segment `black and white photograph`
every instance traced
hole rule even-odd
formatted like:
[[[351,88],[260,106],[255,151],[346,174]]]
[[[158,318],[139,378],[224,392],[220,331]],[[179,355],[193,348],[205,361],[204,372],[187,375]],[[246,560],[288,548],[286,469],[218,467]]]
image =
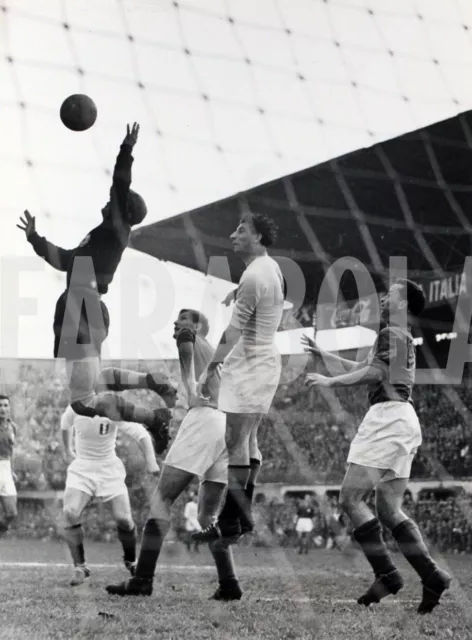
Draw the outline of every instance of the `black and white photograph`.
[[[471,0],[0,0],[0,638],[8,640],[116,639],[267,640],[472,640],[472,15]]]

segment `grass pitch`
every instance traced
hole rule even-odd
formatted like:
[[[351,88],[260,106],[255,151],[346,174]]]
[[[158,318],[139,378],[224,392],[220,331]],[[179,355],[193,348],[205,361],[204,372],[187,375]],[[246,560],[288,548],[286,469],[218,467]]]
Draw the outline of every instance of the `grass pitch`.
[[[117,545],[89,544],[86,549],[92,576],[87,584],[73,588],[69,586],[71,571],[66,547],[61,543],[0,539],[0,638],[4,640],[89,638],[120,639],[236,639],[266,640],[286,639],[413,640],[459,640],[472,639],[472,556],[444,556],[438,559],[454,576],[453,586],[433,613],[425,617],[415,614],[421,591],[418,579],[400,557],[395,556],[407,582],[406,587],[397,595],[367,609],[358,606],[354,599],[371,581],[370,570],[358,552],[311,551],[309,555],[299,556],[292,550],[282,549],[234,548],[244,595],[241,601],[234,603],[218,603],[208,599],[217,587],[215,574],[208,551],[203,548],[199,554],[190,554],[179,544],[166,546],[158,570],[152,597],[124,598],[107,596],[104,585],[125,579],[128,575],[120,563],[120,550]]]

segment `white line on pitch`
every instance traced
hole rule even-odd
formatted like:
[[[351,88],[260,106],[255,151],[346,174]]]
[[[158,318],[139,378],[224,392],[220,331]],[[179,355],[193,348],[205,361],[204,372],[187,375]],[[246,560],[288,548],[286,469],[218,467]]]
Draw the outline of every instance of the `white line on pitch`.
[[[320,598],[316,597],[310,598],[306,597],[298,598],[265,597],[263,597],[252,595],[252,599],[268,602],[279,602],[285,599],[298,603],[313,603],[320,602]],[[381,604],[397,605],[400,604],[413,604],[420,601],[412,599],[411,600],[403,599],[404,600],[397,599],[387,600]],[[333,599],[327,600],[323,599],[323,602],[328,602],[331,604],[357,604],[356,599]]]
[[[69,568],[73,565],[66,563],[30,562],[0,562],[0,568],[5,567],[36,568],[46,567]],[[184,571],[188,570],[193,571],[212,571],[216,569],[211,565],[178,565],[160,564],[158,570],[159,571]],[[116,568],[120,566],[119,562],[115,564],[109,563],[87,563],[87,566],[91,568]]]

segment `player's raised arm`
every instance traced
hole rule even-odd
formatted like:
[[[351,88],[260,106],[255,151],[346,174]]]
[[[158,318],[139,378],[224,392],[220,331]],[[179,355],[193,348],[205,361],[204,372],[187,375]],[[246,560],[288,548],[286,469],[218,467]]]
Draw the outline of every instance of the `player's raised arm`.
[[[197,387],[195,374],[194,351],[194,347],[196,336],[196,332],[189,328],[182,328],[178,333],[176,337],[177,346],[178,350],[182,381],[187,394],[189,408],[195,404],[197,395],[196,390]]]
[[[130,187],[132,179],[132,166],[134,159],[132,155],[132,151],[137,141],[139,132],[139,125],[135,123],[130,127],[129,123],[127,126],[127,131],[121,146],[116,161],[113,174],[113,182],[110,194],[110,199],[111,219],[112,223],[119,232],[124,225],[130,225],[134,223],[129,218],[129,203]]]
[[[73,427],[75,415],[70,406],[69,406],[61,417],[61,423],[60,421],[63,451],[63,456],[66,462],[69,463],[76,457],[72,446]]]
[[[16,225],[20,230],[24,231],[27,241],[31,244],[37,255],[41,257],[54,268],[61,271],[67,271],[73,258],[73,250],[64,249],[51,243],[37,233],[35,225],[35,218],[25,209],[23,217],[20,217],[21,224]]]
[[[305,335],[301,336],[301,342],[304,347],[304,351],[311,354],[315,359],[318,358],[322,360],[325,365],[331,372],[333,369],[336,374],[342,374],[358,370],[366,366],[367,362],[366,360],[358,362],[350,360],[324,350],[319,347],[314,340]]]
[[[121,431],[137,442],[142,452],[145,459],[148,473],[157,474],[159,471],[159,466],[156,460],[154,448],[151,435],[149,433],[142,425],[135,423],[128,423],[122,422],[117,424]]]

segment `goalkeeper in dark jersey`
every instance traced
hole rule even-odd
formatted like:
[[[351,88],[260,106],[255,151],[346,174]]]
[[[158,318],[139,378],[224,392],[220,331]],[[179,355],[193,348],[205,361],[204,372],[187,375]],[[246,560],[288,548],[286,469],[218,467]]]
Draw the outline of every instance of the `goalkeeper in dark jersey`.
[[[167,378],[110,368],[101,370],[101,349],[109,328],[109,314],[102,297],[108,290],[129,241],[132,226],[142,222],[148,212],[142,196],[130,189],[133,158],[132,151],[138,137],[139,125],[135,122],[130,130],[129,124],[115,164],[109,201],[102,210],[102,222],[90,231],[75,249],[63,249],[52,244],[36,233],[35,220],[27,210],[17,226],[23,231],[37,254],[46,260],[52,267],[67,273],[67,287],[56,303],[53,328],[54,332],[54,358],[65,358],[71,398],[69,403],[77,414],[92,417],[96,415],[116,421],[138,422],[147,426],[157,442],[162,442],[162,451],[167,447],[170,409],[151,410],[130,402],[113,392],[133,388],[148,388],[162,395],[168,407],[174,404],[176,391]]]

